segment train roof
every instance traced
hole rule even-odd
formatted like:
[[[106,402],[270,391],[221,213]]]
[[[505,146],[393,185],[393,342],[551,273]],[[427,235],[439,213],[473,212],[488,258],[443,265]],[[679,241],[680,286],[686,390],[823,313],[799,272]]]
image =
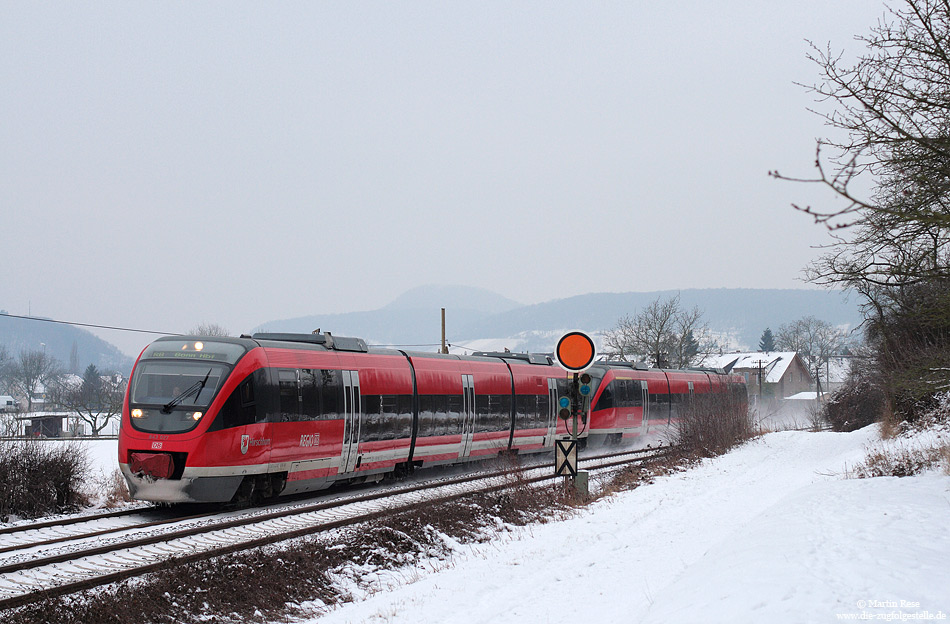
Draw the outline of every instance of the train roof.
[[[502,352],[473,352],[472,357],[484,357],[499,358],[509,360],[514,360],[531,364],[546,365],[550,365],[554,363],[552,354],[530,353],[514,353],[506,351]]]
[[[369,348],[365,341],[361,338],[334,336],[330,332],[322,333],[315,332],[310,334],[296,333],[256,333],[250,336],[251,339],[258,341],[287,342],[320,345],[330,350],[354,352],[369,352]]]
[[[427,352],[409,352],[391,348],[370,348],[363,338],[336,336],[330,332],[316,332],[308,333],[257,332],[252,335],[242,335],[238,337],[184,336],[171,336],[159,338],[158,341],[176,341],[185,338],[212,340],[240,344],[249,349],[255,346],[284,347],[299,345],[319,350],[386,355],[402,354],[408,356],[455,360],[481,360],[500,359],[514,362],[550,366],[554,364],[553,354],[547,353],[476,352],[468,356]],[[692,372],[725,375],[725,371],[720,368],[699,367],[680,370],[654,369],[649,367],[643,362],[634,362],[614,360],[596,360],[591,366],[611,368],[623,368],[641,371],[668,372]]]

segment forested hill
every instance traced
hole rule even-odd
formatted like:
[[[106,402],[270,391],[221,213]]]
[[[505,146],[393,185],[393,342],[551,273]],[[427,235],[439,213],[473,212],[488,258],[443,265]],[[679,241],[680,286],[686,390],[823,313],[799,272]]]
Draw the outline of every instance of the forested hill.
[[[412,291],[412,295],[398,298],[399,305],[390,305],[378,310],[328,315],[317,315],[267,322],[258,327],[257,331],[309,332],[318,328],[341,335],[360,336],[375,344],[429,345],[440,340],[440,307],[446,307],[449,342],[459,343],[490,338],[503,338],[568,329],[580,329],[597,333],[612,328],[622,316],[635,314],[654,300],[679,295],[682,308],[700,307],[711,330],[728,335],[742,348],[755,348],[764,329],[769,326],[774,332],[781,325],[810,315],[834,325],[853,329],[860,325],[862,318],[856,302],[837,291],[796,289],[691,289],[675,291],[611,293],[593,293],[531,305],[519,305],[496,294],[479,289],[434,286]],[[543,344],[521,340],[519,349],[551,350],[550,337],[542,337]]]
[[[15,359],[21,351],[42,350],[54,357],[70,372],[82,373],[89,364],[93,364],[102,372],[118,372],[127,376],[131,370],[133,359],[125,355],[115,346],[84,329],[64,324],[38,320],[22,319],[0,312],[0,345],[5,347],[10,357]]]

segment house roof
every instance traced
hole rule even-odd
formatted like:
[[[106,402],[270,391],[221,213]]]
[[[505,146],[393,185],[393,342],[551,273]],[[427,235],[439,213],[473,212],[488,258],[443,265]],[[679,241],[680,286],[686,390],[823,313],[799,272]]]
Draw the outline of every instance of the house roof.
[[[736,352],[710,356],[704,361],[704,365],[724,369],[728,371],[737,369],[758,371],[760,365],[766,374],[764,382],[769,383],[778,383],[785,374],[791,364],[798,356],[796,352]]]
[[[782,400],[789,401],[814,401],[818,399],[818,393],[814,391],[804,391],[785,398]],[[828,394],[823,392],[821,396],[823,397]]]

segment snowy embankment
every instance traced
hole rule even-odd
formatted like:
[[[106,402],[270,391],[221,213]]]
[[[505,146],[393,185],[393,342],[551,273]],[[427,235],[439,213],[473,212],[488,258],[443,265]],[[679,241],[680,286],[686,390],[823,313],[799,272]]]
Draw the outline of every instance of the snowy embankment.
[[[940,471],[909,478],[845,479],[843,472],[863,460],[868,448],[878,445],[876,426],[853,433],[774,432],[693,469],[598,502],[568,520],[533,527],[487,544],[459,547],[453,560],[436,562],[427,570],[400,570],[380,579],[380,592],[317,618],[320,624],[343,622],[438,622],[442,623],[513,622],[824,622],[858,620],[945,619],[950,611],[950,478]]]

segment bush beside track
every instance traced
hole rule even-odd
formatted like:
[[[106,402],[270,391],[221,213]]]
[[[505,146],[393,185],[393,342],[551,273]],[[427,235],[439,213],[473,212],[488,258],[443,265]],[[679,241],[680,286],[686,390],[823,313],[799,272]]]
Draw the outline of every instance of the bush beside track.
[[[6,522],[16,517],[31,518],[74,510],[86,503],[86,498],[81,488],[89,473],[88,457],[81,447],[71,444],[48,444],[37,441],[12,441],[0,443],[0,521]]]

